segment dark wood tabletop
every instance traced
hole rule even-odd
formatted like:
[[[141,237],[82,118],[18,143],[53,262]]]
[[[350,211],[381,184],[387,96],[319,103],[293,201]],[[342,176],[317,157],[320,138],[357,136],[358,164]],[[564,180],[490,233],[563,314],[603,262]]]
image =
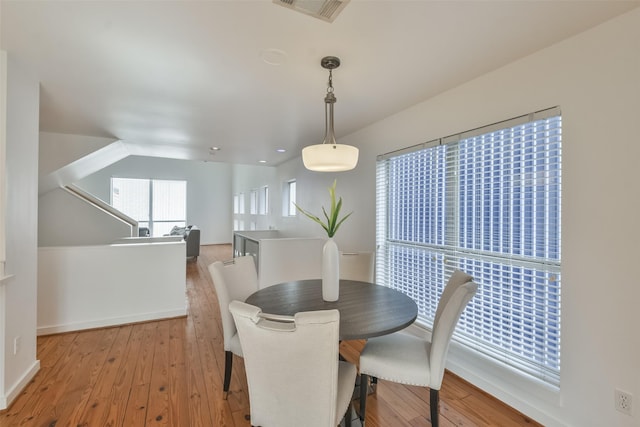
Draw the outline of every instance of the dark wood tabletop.
[[[314,279],[282,283],[259,290],[247,298],[246,303],[260,307],[264,313],[287,315],[293,315],[298,312],[319,310],[336,309],[340,311],[340,340],[364,339],[388,334],[402,329],[413,323],[417,316],[417,305],[411,298],[396,290],[382,286],[364,282],[345,280],[340,280],[339,300],[332,302],[322,300],[322,288],[321,279]]]

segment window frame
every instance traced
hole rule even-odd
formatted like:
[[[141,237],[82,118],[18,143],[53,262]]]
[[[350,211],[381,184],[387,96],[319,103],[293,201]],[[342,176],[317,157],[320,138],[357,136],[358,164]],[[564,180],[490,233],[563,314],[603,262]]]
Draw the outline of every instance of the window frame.
[[[386,263],[390,256],[389,249],[392,245],[403,245],[403,242],[389,242],[387,238],[391,226],[387,222],[390,214],[387,203],[397,196],[387,194],[388,182],[398,178],[386,175],[385,165],[388,160],[412,153],[436,149],[443,146],[455,147],[461,141],[465,141],[476,136],[498,131],[498,130],[556,116],[560,117],[558,153],[561,145],[561,114],[558,106],[550,109],[537,112],[459,134],[378,156],[376,179],[377,230],[376,237],[378,249],[376,267],[376,276],[382,285],[398,288],[396,284],[392,283]],[[561,258],[560,254],[561,224],[560,200],[561,176],[561,159],[558,159],[558,239],[557,244],[558,248],[557,261],[542,260],[543,263],[551,264],[548,271],[553,271],[555,276],[550,275],[549,280],[557,281],[557,371],[551,372],[543,368],[538,371],[529,367],[529,360],[524,363],[515,357],[505,362],[523,373],[540,379],[553,387],[559,387],[560,365],[560,329],[561,319],[560,288]],[[461,228],[460,223],[460,208],[453,207],[455,202],[460,200],[460,195],[455,192],[460,183],[456,181],[465,177],[458,171],[452,174],[439,190],[446,202],[439,203],[446,207],[439,214],[443,229],[435,231],[443,233],[443,238],[439,241],[437,249],[446,254],[460,239]],[[455,263],[466,257],[476,257],[481,256],[466,248],[464,256],[451,251],[439,260],[444,266],[441,275],[433,282],[438,289],[431,293],[427,311],[434,312],[445,282],[453,270]],[[469,338],[457,333],[453,338],[475,352],[496,357],[496,352],[473,343]],[[514,256],[512,263],[526,267],[541,260]],[[447,156],[454,156],[445,160],[448,165],[457,165],[456,154],[453,149]],[[423,316],[417,322],[423,327],[430,328],[432,323]],[[408,211],[409,221],[418,222],[424,213],[415,215]],[[482,291],[484,276],[473,274]],[[405,243],[406,251],[418,250],[415,243]],[[464,329],[465,316],[463,313],[462,326],[457,329]],[[407,293],[414,292],[410,289],[398,289]],[[409,295],[416,299],[421,299],[425,296]],[[413,264],[406,269],[415,269]],[[410,274],[424,274],[420,272]]]

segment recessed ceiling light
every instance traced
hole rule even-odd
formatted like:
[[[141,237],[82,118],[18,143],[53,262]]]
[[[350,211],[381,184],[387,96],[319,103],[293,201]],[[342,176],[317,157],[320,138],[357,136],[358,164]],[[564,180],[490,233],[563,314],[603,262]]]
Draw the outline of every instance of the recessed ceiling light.
[[[283,148],[280,148],[276,149],[276,152],[281,153],[285,153],[286,151],[287,150]]]
[[[266,160],[258,160],[260,161],[258,162],[263,164],[267,162]]]
[[[209,150],[212,151],[219,151],[220,149],[220,147],[217,147],[213,146],[215,147],[210,147]]]

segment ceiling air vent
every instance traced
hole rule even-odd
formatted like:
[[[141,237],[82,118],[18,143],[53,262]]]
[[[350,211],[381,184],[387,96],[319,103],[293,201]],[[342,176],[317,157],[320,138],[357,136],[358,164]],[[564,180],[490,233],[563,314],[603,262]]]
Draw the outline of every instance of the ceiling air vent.
[[[273,0],[273,3],[289,8],[328,22],[333,22],[334,20],[350,0]]]

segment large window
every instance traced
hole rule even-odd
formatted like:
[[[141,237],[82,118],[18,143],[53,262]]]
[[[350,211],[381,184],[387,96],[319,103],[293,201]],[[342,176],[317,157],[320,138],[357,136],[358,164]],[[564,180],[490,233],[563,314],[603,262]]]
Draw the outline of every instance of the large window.
[[[111,178],[111,205],[139,222],[139,227],[149,227],[151,236],[161,236],[169,233],[174,226],[186,227],[186,181],[160,180],[117,178]]]
[[[460,319],[454,339],[523,372],[558,386],[560,373],[561,193],[561,120],[559,108],[554,108],[498,124],[435,141],[379,157],[377,167],[377,237],[378,249],[377,276],[380,281],[411,296],[419,306],[419,323],[430,327],[444,285],[454,269],[461,269],[474,277],[480,288]]]

